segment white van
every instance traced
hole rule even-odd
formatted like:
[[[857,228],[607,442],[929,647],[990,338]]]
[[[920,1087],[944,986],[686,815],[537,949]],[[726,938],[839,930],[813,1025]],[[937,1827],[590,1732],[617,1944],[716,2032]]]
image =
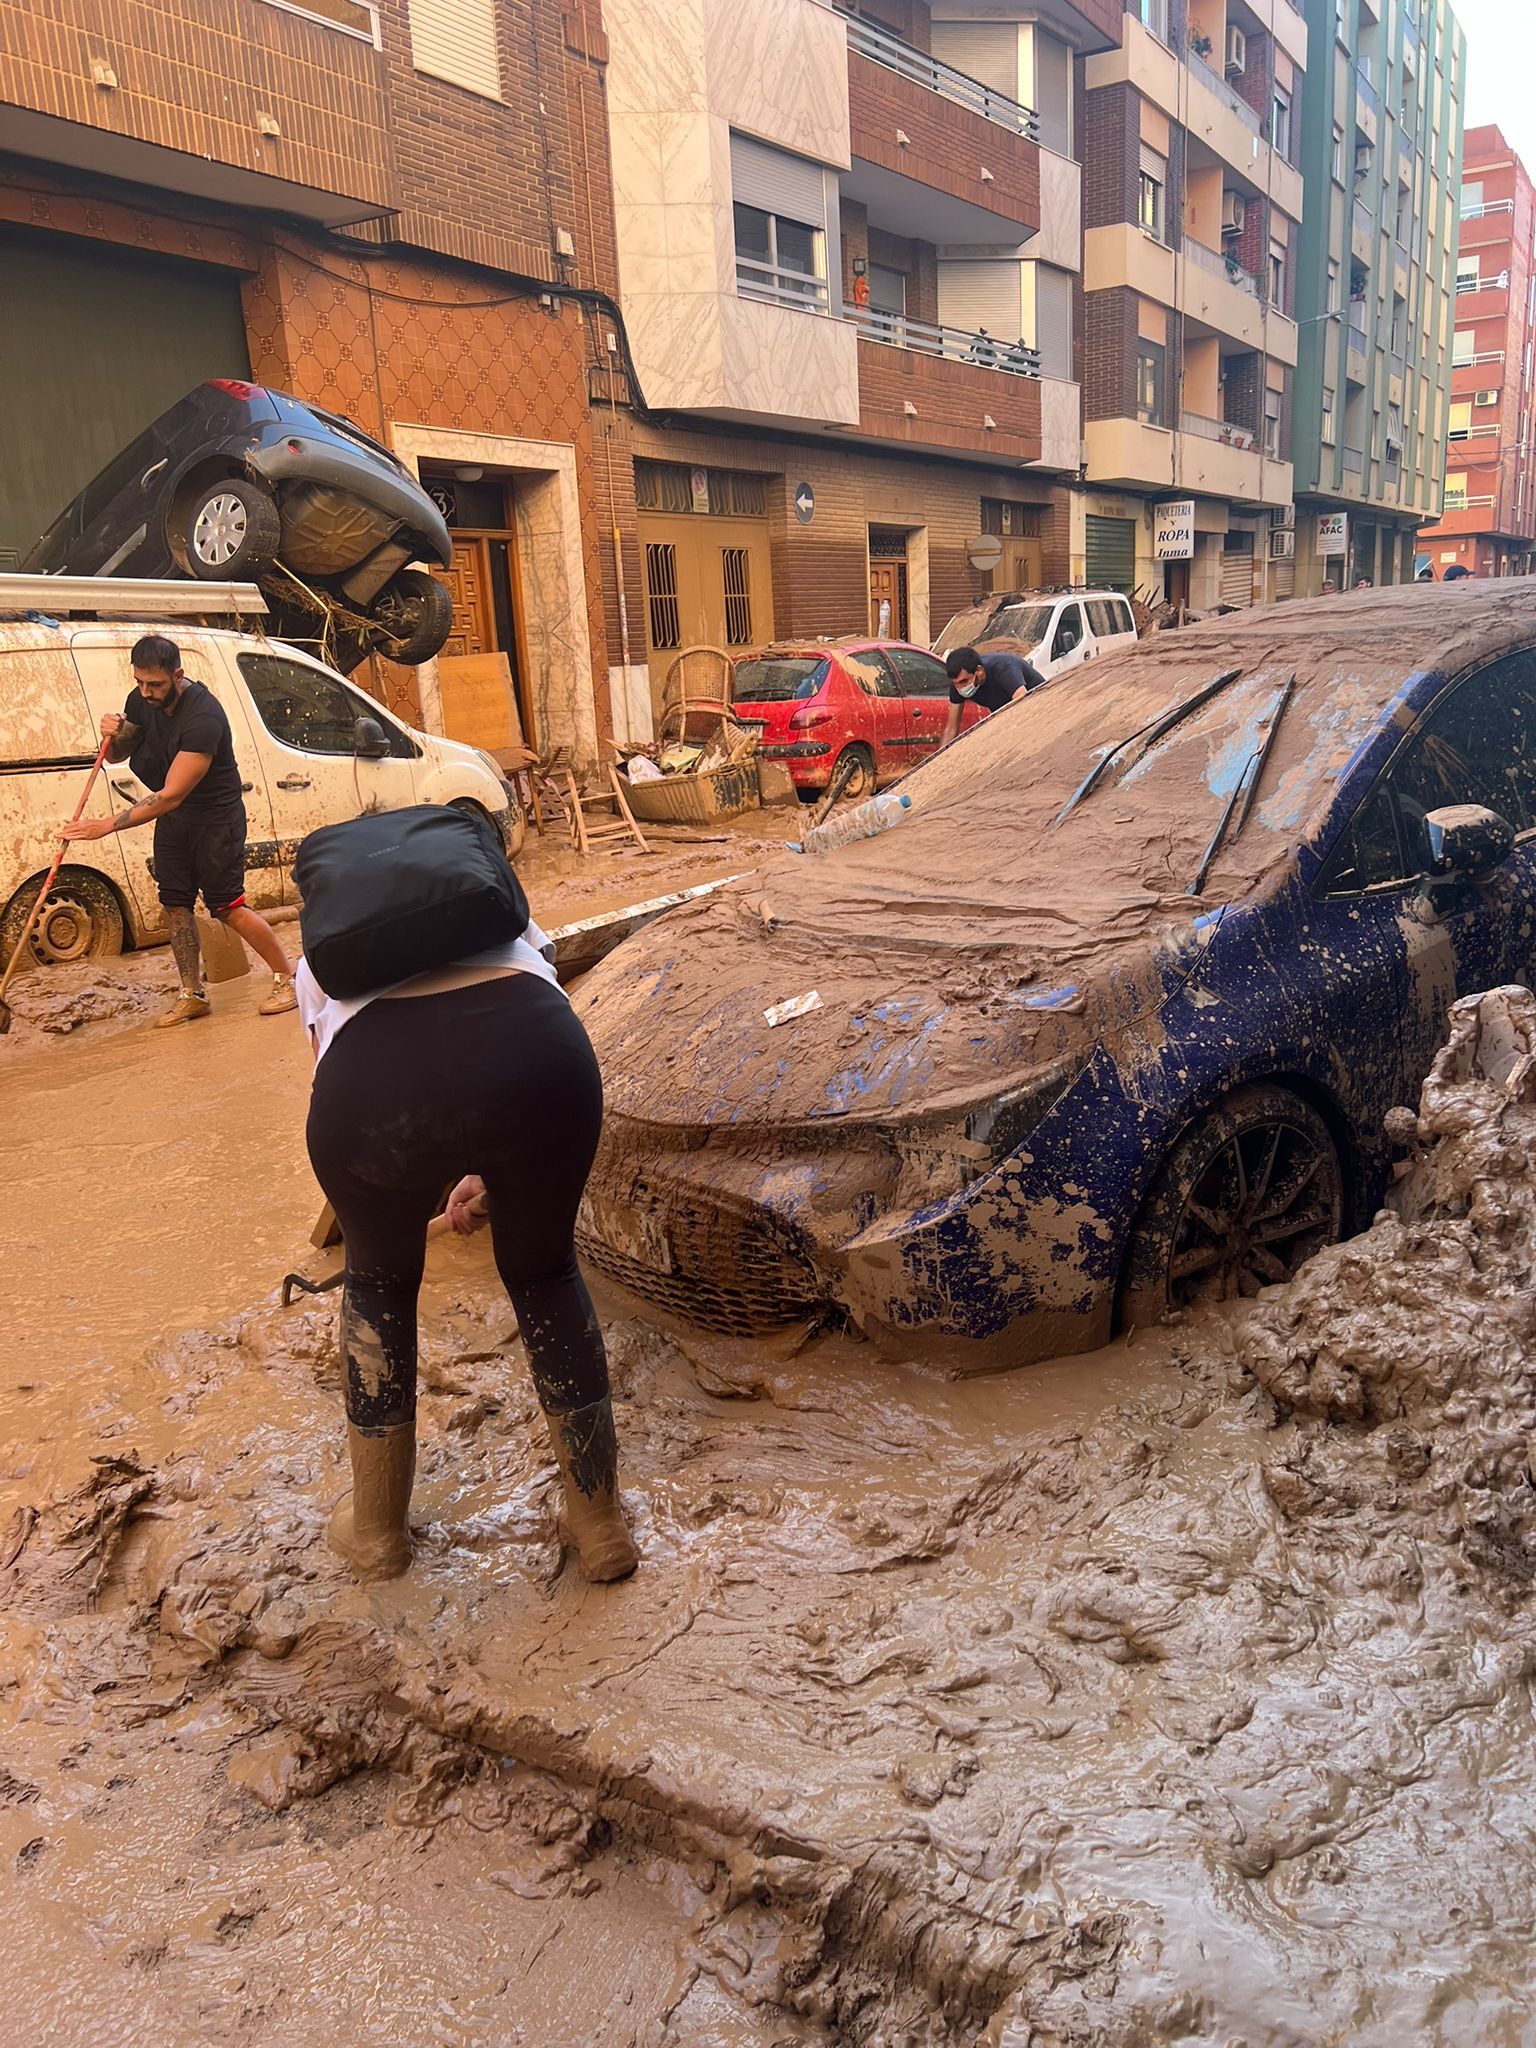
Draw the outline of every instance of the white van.
[[[1000,640],[1021,643],[1033,665],[1048,679],[1102,655],[1135,645],[1137,632],[1128,599],[1113,589],[995,594],[954,615],[934,644],[934,652],[942,656],[959,646],[983,647]]]
[[[212,690],[229,716],[248,818],[246,894],[256,909],[296,900],[290,869],[298,844],[311,829],[372,809],[447,803],[482,813],[497,827],[510,857],[521,841],[522,814],[492,757],[470,746],[412,730],[351,682],[296,647],[256,636],[186,624],[0,622],[0,957],[8,961],[59,843],[58,824],[72,814],[95,755],[102,713],[121,712],[133,682],[128,652],[145,631],[163,631],[180,646],[184,669]],[[71,846],[32,946],[37,959],[54,963],[161,941],[167,932],[152,873],[153,829],[148,827]],[[126,764],[102,766],[85,815],[105,816],[147,793]]]

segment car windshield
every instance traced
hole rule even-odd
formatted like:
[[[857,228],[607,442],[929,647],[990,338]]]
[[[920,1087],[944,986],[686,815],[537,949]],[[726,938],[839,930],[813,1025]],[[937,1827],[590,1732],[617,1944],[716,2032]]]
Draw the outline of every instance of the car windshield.
[[[991,637],[989,622],[996,607],[995,599],[989,600],[967,607],[953,616],[933,644],[933,652],[941,657],[959,646],[973,645],[977,638]]]
[[[830,664],[826,657],[762,657],[739,662],[735,672],[732,698],[737,702],[771,702],[807,699],[815,695],[826,678]]]
[[[1051,606],[1039,604],[1004,605],[985,625],[983,636],[985,640],[1013,639],[1031,647],[1036,645],[1045,637],[1051,619]]]

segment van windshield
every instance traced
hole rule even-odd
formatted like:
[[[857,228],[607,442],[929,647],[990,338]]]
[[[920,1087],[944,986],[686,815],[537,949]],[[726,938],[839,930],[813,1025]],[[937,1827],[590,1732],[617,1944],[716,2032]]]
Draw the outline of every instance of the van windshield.
[[[830,664],[825,657],[778,657],[742,661],[736,669],[732,696],[736,702],[764,702],[802,700],[814,696],[826,678]]]
[[[1052,608],[1047,605],[1021,605],[1004,606],[986,625],[984,635],[985,640],[1015,639],[1029,646],[1037,645],[1047,634]]]

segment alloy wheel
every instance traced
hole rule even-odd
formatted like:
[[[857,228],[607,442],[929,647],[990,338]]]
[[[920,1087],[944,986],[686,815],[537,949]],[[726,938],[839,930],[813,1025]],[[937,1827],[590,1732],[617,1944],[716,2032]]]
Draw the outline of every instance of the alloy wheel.
[[[1173,1307],[1253,1296],[1263,1287],[1289,1279],[1311,1254],[1337,1237],[1342,1200],[1341,1172],[1334,1148],[1294,1121],[1278,1117],[1250,1124],[1227,1137],[1187,1195],[1178,1218],[1168,1269],[1168,1297]]]

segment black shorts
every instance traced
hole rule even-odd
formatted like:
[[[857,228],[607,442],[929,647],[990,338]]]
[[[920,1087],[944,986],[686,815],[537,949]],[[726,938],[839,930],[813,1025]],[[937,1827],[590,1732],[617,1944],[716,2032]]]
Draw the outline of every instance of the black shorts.
[[[217,818],[185,818],[178,810],[154,821],[154,873],[162,906],[194,909],[199,892],[215,916],[244,903],[246,821],[243,806]]]

